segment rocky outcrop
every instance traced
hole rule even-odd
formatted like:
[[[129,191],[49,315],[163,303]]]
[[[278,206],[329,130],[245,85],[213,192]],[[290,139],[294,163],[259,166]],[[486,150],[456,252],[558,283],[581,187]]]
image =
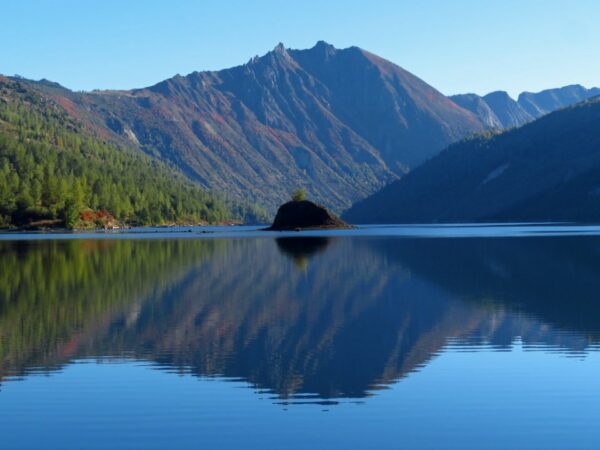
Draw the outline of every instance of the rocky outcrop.
[[[279,231],[302,230],[307,229],[337,229],[352,228],[352,227],[330,212],[324,206],[319,205],[307,200],[302,200],[298,201],[291,201],[282,205],[278,210],[273,224],[266,230]]]

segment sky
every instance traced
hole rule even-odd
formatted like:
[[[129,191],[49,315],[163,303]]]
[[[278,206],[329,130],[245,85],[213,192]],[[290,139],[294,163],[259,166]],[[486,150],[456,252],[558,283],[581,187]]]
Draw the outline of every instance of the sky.
[[[523,91],[532,91],[578,83],[588,87],[600,85],[600,27],[597,20],[600,16],[599,0],[323,0],[223,0],[169,1],[141,0],[5,0],[1,6],[0,33],[0,73],[36,79],[47,78],[74,90],[123,89],[148,86],[175,75],[204,70],[216,70],[246,63],[252,56],[265,54],[282,41],[287,48],[310,48],[319,40],[324,40],[339,48],[355,45],[379,55],[407,69],[447,95],[468,92],[483,94],[496,90],[506,90],[514,96]]]

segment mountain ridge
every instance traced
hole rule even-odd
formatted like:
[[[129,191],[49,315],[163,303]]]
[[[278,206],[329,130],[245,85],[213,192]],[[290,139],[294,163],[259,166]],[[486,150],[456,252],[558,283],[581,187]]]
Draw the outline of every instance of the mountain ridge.
[[[490,127],[503,129],[521,126],[556,110],[564,108],[600,95],[600,88],[594,87],[588,89],[578,84],[573,84],[557,88],[547,89],[537,92],[524,91],[519,94],[515,101],[506,91],[495,91],[482,96],[470,93],[450,96],[451,99],[464,108],[472,112],[484,123]]]
[[[203,187],[236,197],[256,200],[272,209],[288,197],[295,188],[304,187],[312,198],[337,211],[370,194],[432,156],[450,143],[483,128],[476,117],[418,78],[396,65],[356,47],[341,50],[323,42],[307,50],[290,50],[281,45],[265,55],[253,58],[246,64],[219,71],[195,72],[185,76],[179,75],[146,88],[122,91],[67,92],[56,86],[38,85],[40,89],[59,97],[73,115],[89,122],[108,138],[128,141],[148,153],[177,167]]]

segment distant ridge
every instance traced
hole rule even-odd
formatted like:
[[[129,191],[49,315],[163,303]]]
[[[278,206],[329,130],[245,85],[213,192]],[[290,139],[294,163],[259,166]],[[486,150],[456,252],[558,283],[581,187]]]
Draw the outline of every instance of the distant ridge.
[[[539,118],[553,111],[573,105],[577,103],[600,95],[600,88],[593,88],[587,89],[580,85],[572,85],[559,88],[545,90],[537,93],[525,92],[521,93],[516,101],[503,91],[497,91],[482,97],[475,94],[467,94],[455,95],[450,97],[455,103],[472,112],[486,125],[493,128],[508,128],[520,126]]]

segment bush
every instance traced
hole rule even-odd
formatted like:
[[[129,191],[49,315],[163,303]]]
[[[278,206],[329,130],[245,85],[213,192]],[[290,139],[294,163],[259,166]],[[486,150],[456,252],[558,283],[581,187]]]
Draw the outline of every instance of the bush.
[[[301,188],[299,189],[297,189],[292,195],[292,201],[301,201],[306,200],[306,193],[305,189]]]

